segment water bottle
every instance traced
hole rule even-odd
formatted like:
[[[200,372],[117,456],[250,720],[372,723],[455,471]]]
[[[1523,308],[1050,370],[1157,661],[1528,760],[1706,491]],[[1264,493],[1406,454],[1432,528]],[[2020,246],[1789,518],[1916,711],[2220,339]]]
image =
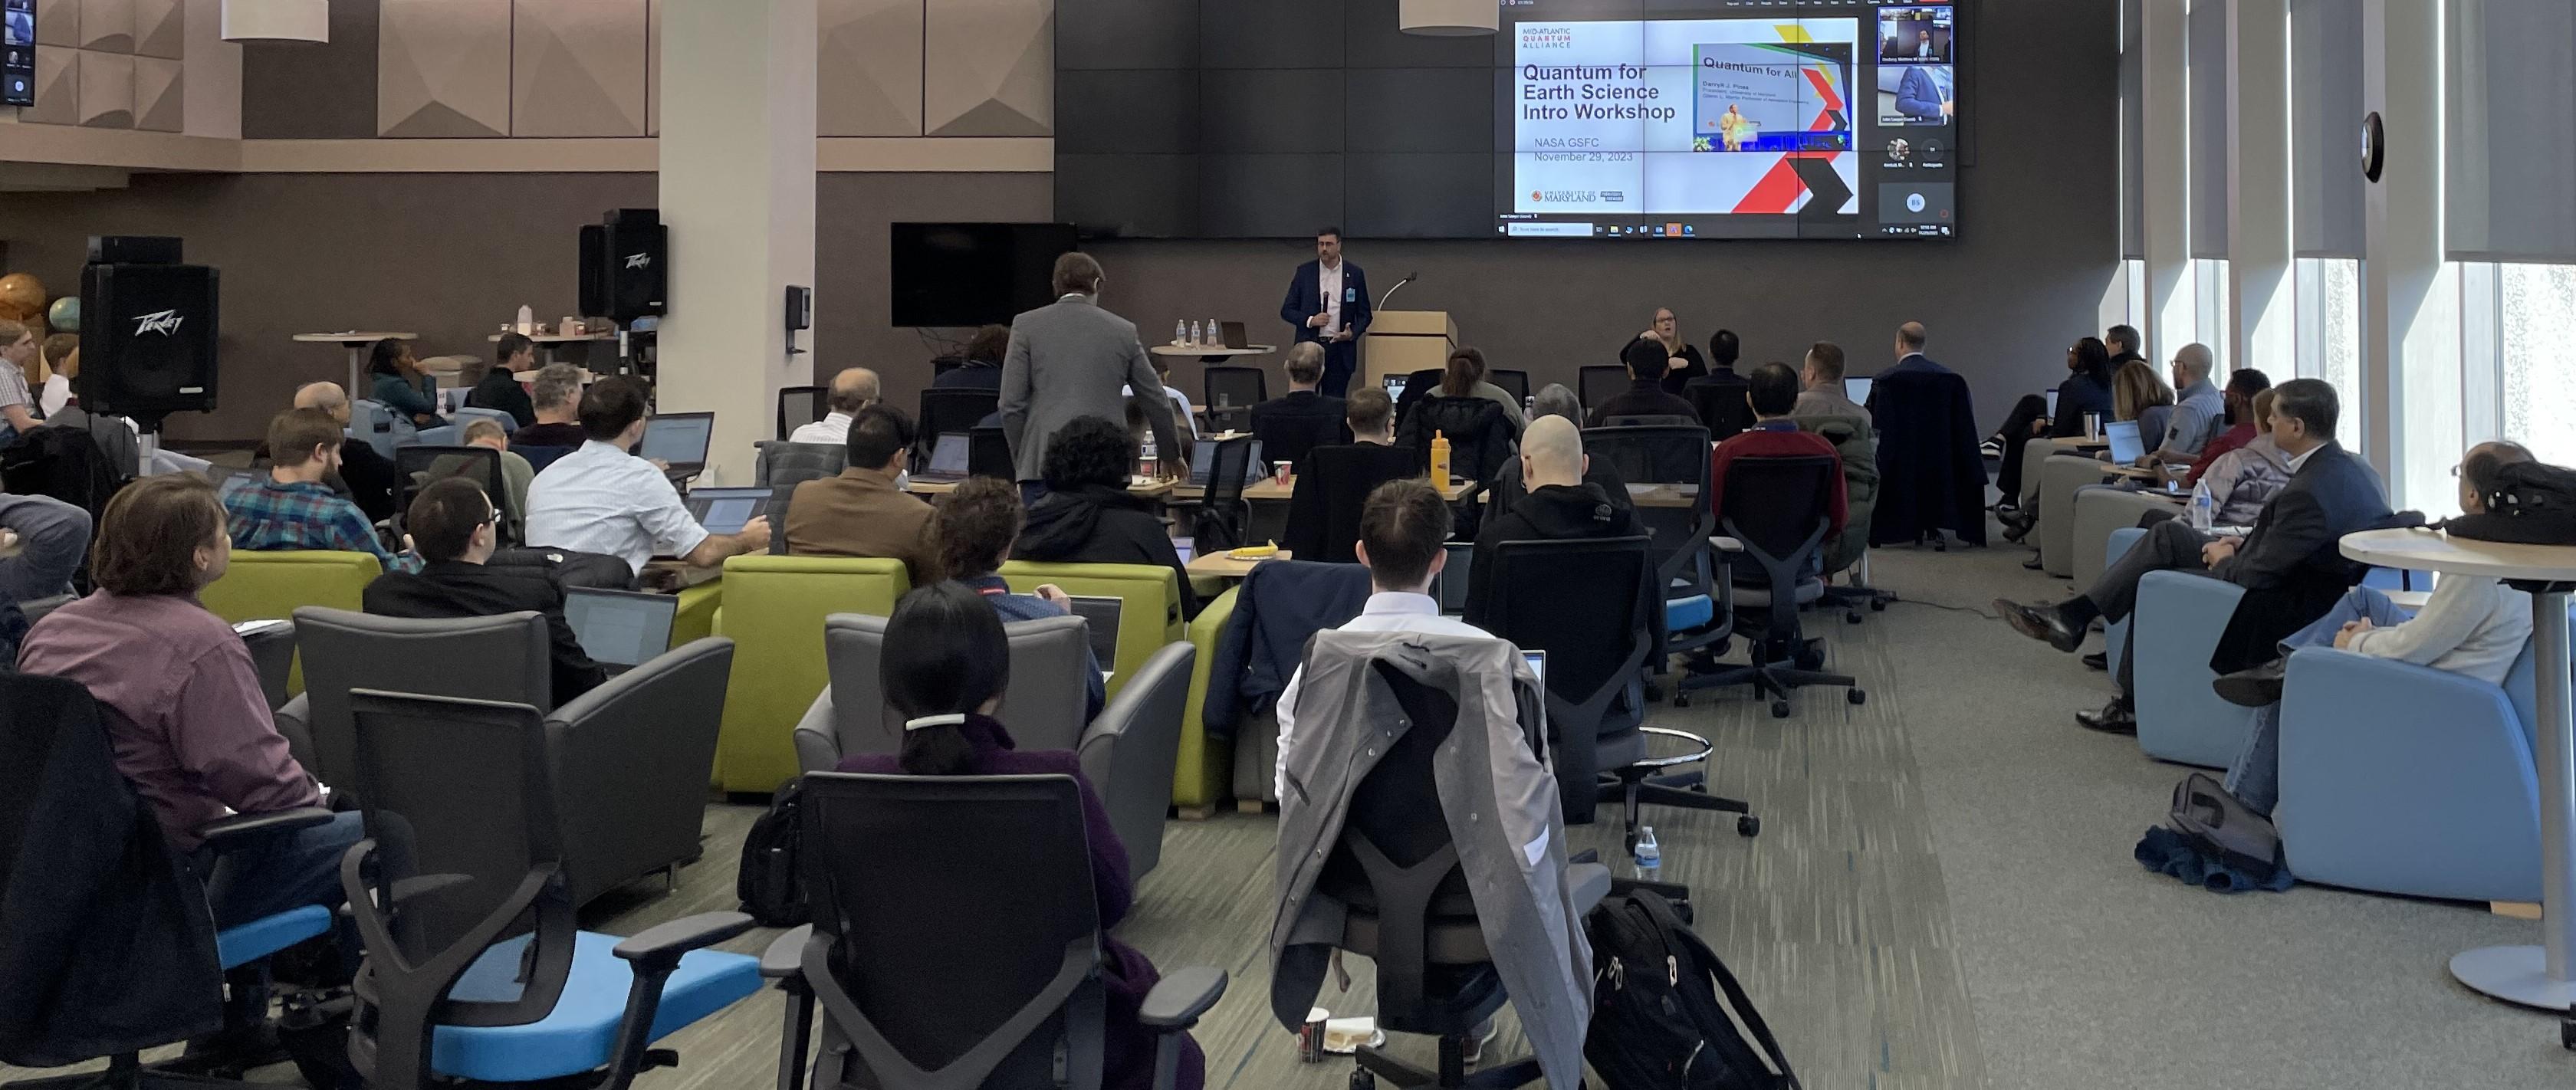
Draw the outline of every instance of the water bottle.
[[[1634,850],[1635,860],[1638,876],[1641,880],[1656,880],[1659,874],[1660,860],[1660,849],[1651,826],[1642,826]]]
[[[2204,481],[2195,486],[2190,502],[2189,514],[2191,527],[2195,530],[2205,532],[2209,531],[2214,521],[2214,500],[2207,483]]]
[[[1203,343],[1201,330],[1197,322],[1193,321],[1188,326],[1188,343],[1193,344]]]
[[[1159,474],[1159,462],[1156,438],[1153,430],[1149,428],[1142,437],[1139,466],[1137,472],[1139,476],[1155,476]]]
[[[1208,345],[1222,347],[1223,335],[1218,320],[1211,318],[1206,321],[1205,329]]]
[[[1187,322],[1176,320],[1175,332],[1172,344],[1177,345],[1183,345],[1187,343],[1188,330],[1187,329]]]

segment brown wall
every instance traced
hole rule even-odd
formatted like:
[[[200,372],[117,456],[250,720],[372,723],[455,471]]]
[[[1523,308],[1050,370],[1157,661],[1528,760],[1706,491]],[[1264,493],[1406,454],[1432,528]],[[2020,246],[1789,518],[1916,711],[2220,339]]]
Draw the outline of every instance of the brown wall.
[[[300,382],[344,377],[346,356],[335,346],[292,343],[295,333],[359,327],[420,332],[419,355],[489,355],[488,335],[526,303],[546,322],[574,311],[576,231],[609,207],[653,205],[656,179],[643,174],[343,175],[136,175],[131,189],[80,193],[12,193],[0,203],[0,230],[13,270],[36,273],[54,294],[75,293],[89,234],[179,234],[190,260],[222,269],[222,369],[218,410],[170,418],[169,437],[187,442],[254,438]],[[888,327],[887,223],[900,220],[1046,219],[1051,197],[1047,174],[832,174],[818,179],[817,300],[816,375],[861,363],[885,373],[889,395],[908,405],[928,380],[930,351],[912,331]],[[674,239],[675,259],[685,260],[686,239]]]

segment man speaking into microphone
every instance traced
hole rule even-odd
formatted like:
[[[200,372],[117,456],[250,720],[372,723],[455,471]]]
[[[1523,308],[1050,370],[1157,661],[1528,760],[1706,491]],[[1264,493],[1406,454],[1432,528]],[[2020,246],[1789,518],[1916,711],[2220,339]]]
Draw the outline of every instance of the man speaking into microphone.
[[[1326,227],[1316,232],[1317,259],[1301,265],[1292,279],[1280,316],[1294,328],[1294,341],[1319,341],[1325,350],[1325,365],[1320,391],[1326,397],[1343,397],[1357,365],[1357,337],[1364,333],[1373,316],[1370,293],[1362,269],[1341,259],[1342,239],[1339,227]]]

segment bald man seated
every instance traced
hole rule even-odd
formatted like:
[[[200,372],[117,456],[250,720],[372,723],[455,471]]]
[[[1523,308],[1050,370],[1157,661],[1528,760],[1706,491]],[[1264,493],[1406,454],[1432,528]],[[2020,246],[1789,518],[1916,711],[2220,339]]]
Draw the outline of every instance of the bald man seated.
[[[1465,617],[1470,624],[1480,624],[1485,616],[1494,551],[1504,542],[1591,539],[1645,535],[1631,507],[1614,502],[1599,485],[1583,480],[1590,462],[1582,447],[1581,432],[1572,421],[1561,416],[1544,415],[1532,421],[1522,435],[1519,459],[1526,495],[1481,531],[1474,544]]]
[[[363,441],[344,442],[336,481],[326,478],[324,483],[348,497],[372,522],[391,518],[395,508],[396,472],[392,461],[376,451],[371,443]],[[351,419],[351,402],[340,385],[328,381],[309,383],[297,389],[291,408],[323,410],[346,429]],[[258,455],[266,457],[264,448]]]
[[[846,444],[851,423],[860,411],[881,399],[880,377],[868,368],[852,367],[838,372],[831,381],[827,402],[829,411],[824,419],[798,427],[791,432],[789,440],[796,443],[828,444],[837,446]]]

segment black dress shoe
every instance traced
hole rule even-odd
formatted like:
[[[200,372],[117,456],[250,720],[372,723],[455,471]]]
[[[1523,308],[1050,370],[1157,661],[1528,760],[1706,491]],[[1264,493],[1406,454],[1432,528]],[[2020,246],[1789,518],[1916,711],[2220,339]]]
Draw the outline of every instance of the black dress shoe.
[[[2219,676],[2213,682],[2213,689],[2221,698],[2235,705],[2252,708],[2264,707],[2280,702],[2284,690],[2287,658],[2283,657],[2239,671]]]
[[[2077,713],[2076,720],[2085,728],[2105,733],[2135,736],[2138,730],[2134,712],[2128,699],[2124,697],[2114,699],[2098,711]]]
[[[2085,666],[2094,670],[2108,672],[2107,652],[2093,652],[2083,656],[2082,661]]]
[[[2022,567],[2028,570],[2040,571],[2044,569],[2044,563],[2041,555],[2035,554],[2023,563]]]
[[[2085,636],[2082,630],[2068,625],[2061,610],[2054,607],[2034,607],[1999,599],[1993,603],[1999,616],[2018,632],[2031,638],[2045,642],[2061,652],[2075,652]]]

